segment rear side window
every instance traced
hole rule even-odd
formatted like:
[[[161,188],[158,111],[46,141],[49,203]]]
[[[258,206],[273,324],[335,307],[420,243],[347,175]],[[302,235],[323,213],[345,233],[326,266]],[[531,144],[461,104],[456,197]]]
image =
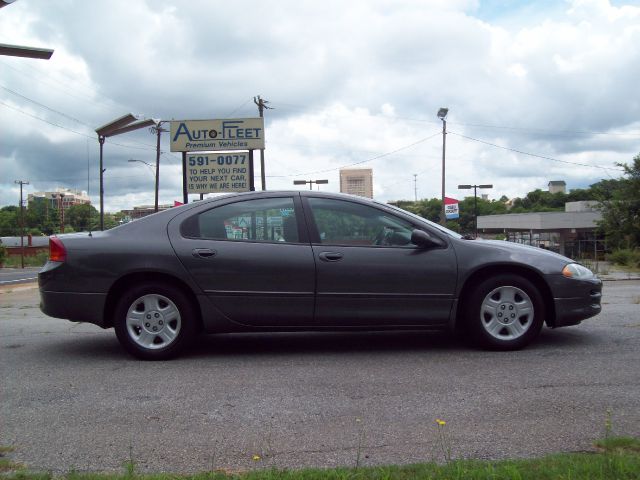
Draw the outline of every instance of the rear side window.
[[[244,241],[286,242],[295,243],[299,242],[298,229],[292,197],[241,201],[210,209],[186,220],[181,228],[184,236],[220,240]]]

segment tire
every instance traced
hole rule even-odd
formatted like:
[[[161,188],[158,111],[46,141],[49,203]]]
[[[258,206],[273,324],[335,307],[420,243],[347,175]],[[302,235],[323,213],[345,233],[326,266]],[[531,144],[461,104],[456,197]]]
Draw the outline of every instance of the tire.
[[[149,360],[163,360],[172,358],[176,356],[192,343],[198,331],[198,327],[196,311],[186,295],[178,289],[162,283],[145,283],[128,290],[120,299],[115,310],[114,326],[117,337],[120,343],[127,352],[140,359]]]
[[[523,348],[534,340],[538,336],[544,321],[544,306],[541,294],[535,286],[527,279],[517,275],[503,274],[488,278],[480,283],[471,294],[465,310],[465,332],[473,343],[481,347],[493,350],[515,350]]]

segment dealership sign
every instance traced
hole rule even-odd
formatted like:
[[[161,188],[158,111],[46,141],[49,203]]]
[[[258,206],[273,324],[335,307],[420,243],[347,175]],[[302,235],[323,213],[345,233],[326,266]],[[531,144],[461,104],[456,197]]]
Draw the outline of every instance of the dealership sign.
[[[445,197],[445,216],[447,220],[459,218],[459,204],[458,200],[449,197]]]
[[[249,179],[249,169],[248,152],[235,152],[211,154],[187,155],[187,170],[186,174],[187,192],[191,194],[222,193],[227,192],[242,192],[250,190]]]
[[[221,151],[265,149],[264,118],[245,118],[240,119],[198,120],[171,121],[171,136],[170,151],[175,152]]]

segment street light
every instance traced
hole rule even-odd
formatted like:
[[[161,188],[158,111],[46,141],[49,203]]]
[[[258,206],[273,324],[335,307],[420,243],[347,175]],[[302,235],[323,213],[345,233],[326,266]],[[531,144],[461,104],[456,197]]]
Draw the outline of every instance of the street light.
[[[327,184],[329,183],[327,179],[322,179],[318,180],[294,180],[293,184],[296,185],[304,185],[308,183],[310,187],[310,191],[311,190],[314,183],[319,185],[320,184]]]
[[[462,185],[458,185],[458,189],[469,189],[474,188],[474,234],[476,239],[478,235],[477,220],[478,215],[477,208],[477,188],[484,189],[489,189],[493,188],[493,184],[471,185],[466,184]]]
[[[443,136],[442,159],[442,198],[441,221],[440,223],[444,226],[446,226],[445,199],[445,162],[446,140],[446,117],[448,113],[448,108],[442,108],[438,109],[437,116],[443,123],[443,131],[442,129]]]
[[[103,147],[106,137],[114,136],[136,130],[142,128],[151,126],[156,124],[156,121],[152,119],[144,120],[140,120],[130,113],[102,126],[95,130],[98,136],[100,147],[100,230],[104,230],[104,189],[103,174],[105,170],[103,167]]]

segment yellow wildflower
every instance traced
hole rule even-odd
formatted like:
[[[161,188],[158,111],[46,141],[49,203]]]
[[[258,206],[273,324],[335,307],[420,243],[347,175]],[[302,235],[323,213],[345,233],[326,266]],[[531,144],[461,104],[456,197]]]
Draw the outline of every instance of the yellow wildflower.
[[[254,454],[252,458],[254,461],[258,461],[262,459],[261,458],[259,455],[255,454]]]
[[[446,425],[446,422],[445,421],[440,419],[436,419],[436,423],[440,426],[442,426]]]

